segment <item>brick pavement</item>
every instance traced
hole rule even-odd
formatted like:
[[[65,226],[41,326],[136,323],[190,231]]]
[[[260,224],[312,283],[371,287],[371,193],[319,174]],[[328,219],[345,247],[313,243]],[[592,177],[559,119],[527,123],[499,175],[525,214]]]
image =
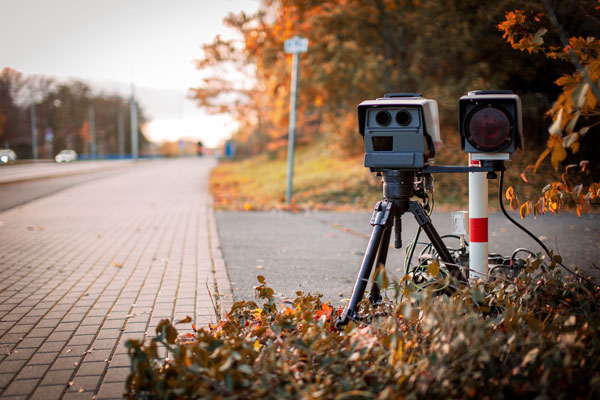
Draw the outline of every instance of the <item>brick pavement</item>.
[[[232,296],[218,242],[214,218],[207,189],[208,173],[214,162],[209,159],[182,159],[145,162],[111,176],[76,186],[0,214],[0,395],[2,399],[23,398],[40,399],[121,398],[130,363],[123,343],[130,338],[151,337],[158,322],[164,318],[179,319],[190,315],[198,326],[217,319],[209,291],[218,298],[217,307],[228,309]],[[190,323],[178,327],[180,331],[191,330]]]

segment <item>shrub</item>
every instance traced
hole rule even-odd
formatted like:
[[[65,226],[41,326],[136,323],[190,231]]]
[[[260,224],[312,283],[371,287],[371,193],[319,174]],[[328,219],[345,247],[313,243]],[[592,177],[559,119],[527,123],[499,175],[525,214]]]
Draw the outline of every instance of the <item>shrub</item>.
[[[195,330],[195,334],[178,336],[175,327],[166,319],[156,329],[157,335],[146,344],[133,340],[128,343],[133,369],[127,381],[127,398],[181,398],[248,399],[293,398],[318,399],[477,398],[598,398],[600,394],[600,315],[597,310],[600,288],[580,280],[564,281],[554,263],[540,271],[541,258],[529,263],[525,272],[512,280],[500,277],[492,283],[481,283],[457,291],[452,295],[434,295],[433,291],[416,291],[410,279],[392,285],[393,298],[380,307],[372,308],[367,301],[361,302],[361,321],[351,322],[342,330],[335,329],[335,320],[342,309],[321,301],[321,296],[298,292],[293,304],[275,305],[274,292],[259,275],[256,290],[258,302],[243,301],[235,303],[223,321]],[[168,349],[169,358],[159,358],[159,345]]]

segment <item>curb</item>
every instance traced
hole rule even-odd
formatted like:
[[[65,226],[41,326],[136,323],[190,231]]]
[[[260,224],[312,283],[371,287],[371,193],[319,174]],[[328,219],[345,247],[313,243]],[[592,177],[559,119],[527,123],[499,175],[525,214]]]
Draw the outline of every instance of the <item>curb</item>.
[[[216,316],[218,320],[225,318],[225,314],[230,310],[233,304],[233,294],[230,283],[221,248],[216,222],[213,205],[215,200],[209,194],[207,218],[211,261],[212,261],[216,292],[217,308],[219,315]]]

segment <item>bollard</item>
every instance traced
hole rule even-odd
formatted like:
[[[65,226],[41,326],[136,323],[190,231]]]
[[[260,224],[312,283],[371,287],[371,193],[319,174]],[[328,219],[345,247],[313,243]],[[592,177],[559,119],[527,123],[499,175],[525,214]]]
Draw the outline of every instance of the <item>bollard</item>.
[[[486,279],[488,271],[488,185],[485,172],[478,172],[474,173],[469,173],[469,240],[469,264],[471,271],[471,277]],[[469,166],[480,166],[480,161],[472,160],[469,153]]]

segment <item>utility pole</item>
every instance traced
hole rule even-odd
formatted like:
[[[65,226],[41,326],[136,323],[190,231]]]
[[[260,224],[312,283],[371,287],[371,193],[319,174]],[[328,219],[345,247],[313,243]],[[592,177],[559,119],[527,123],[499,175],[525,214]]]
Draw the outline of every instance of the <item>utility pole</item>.
[[[31,103],[31,118],[32,140],[32,158],[35,160],[39,159],[38,158],[38,150],[36,120],[36,118],[35,103]]]
[[[96,159],[97,157],[97,146],[96,141],[95,122],[95,118],[94,105],[90,103],[89,112],[89,116],[90,138],[90,153],[91,159]]]
[[[134,93],[134,87],[132,83],[132,88],[130,102],[130,117],[131,133],[130,131],[131,139],[131,155],[133,160],[138,160],[138,124],[137,107],[135,98]]]
[[[292,53],[292,67],[290,93],[290,108],[288,142],[288,163],[287,176],[286,203],[290,205],[293,191],[293,177],[294,155],[296,120],[297,96],[297,92],[299,69],[299,60],[301,52],[306,52],[308,48],[308,39],[296,36],[284,42],[284,53]]]
[[[123,158],[124,156],[124,121],[123,110],[119,107],[117,123],[118,146],[118,152],[119,158]]]

